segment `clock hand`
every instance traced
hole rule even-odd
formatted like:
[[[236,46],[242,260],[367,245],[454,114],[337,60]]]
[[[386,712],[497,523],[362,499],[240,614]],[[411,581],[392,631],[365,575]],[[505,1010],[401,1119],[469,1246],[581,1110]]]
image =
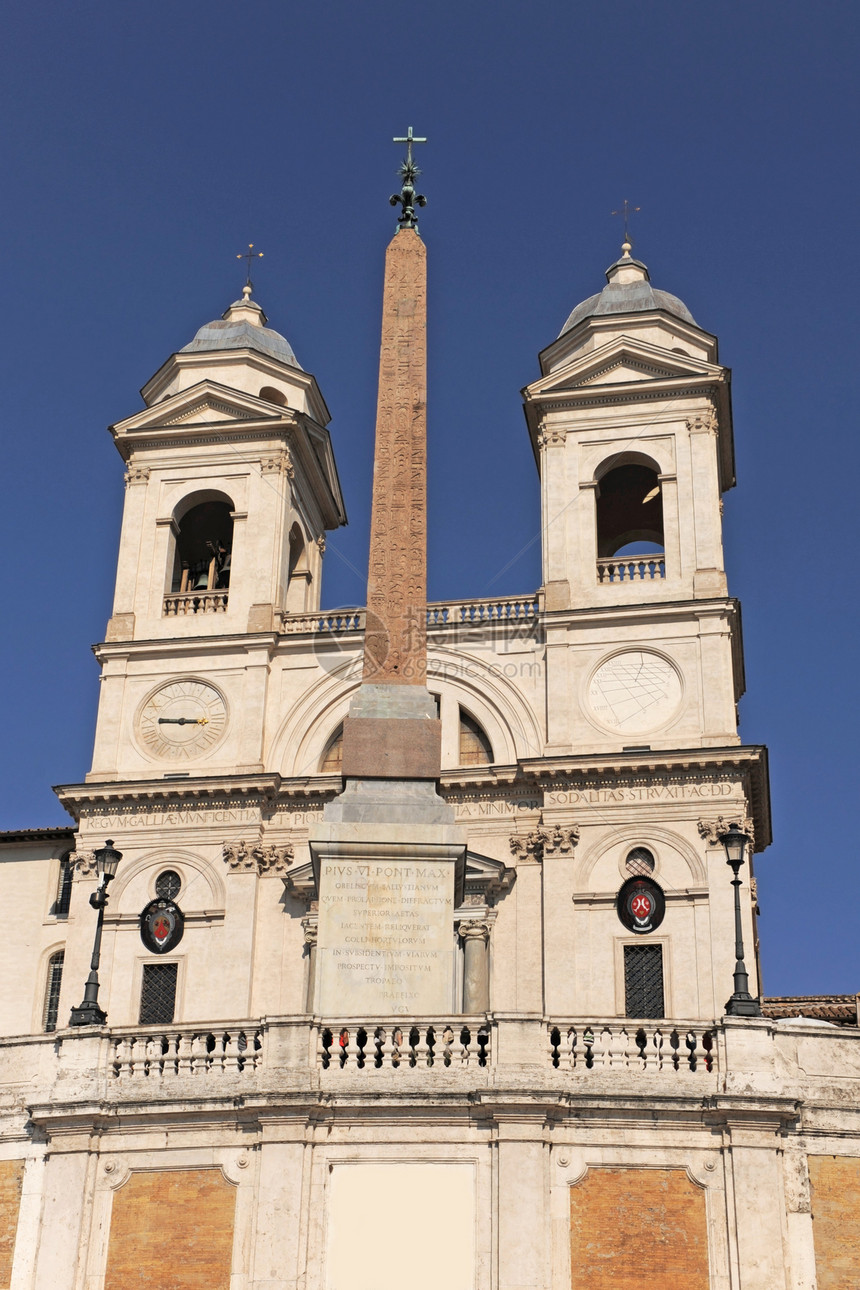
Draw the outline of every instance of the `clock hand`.
[[[177,719],[165,718],[159,718],[157,721],[158,724],[176,724],[182,726],[186,724],[200,724],[198,725],[208,724],[209,719],[204,717],[195,719],[182,717]]]

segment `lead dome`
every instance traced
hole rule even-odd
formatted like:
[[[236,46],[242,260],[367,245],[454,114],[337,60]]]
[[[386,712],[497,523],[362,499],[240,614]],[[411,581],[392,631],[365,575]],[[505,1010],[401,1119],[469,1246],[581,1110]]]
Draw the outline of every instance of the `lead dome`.
[[[602,291],[579,303],[570,314],[560,332],[560,336],[571,330],[586,318],[603,315],[611,315],[662,310],[677,316],[694,325],[698,326],[685,304],[673,294],[651,287],[648,266],[630,256],[631,244],[626,241],[622,247],[623,255],[606,271],[607,285]]]
[[[265,326],[268,320],[260,305],[250,299],[250,291],[246,287],[242,299],[231,304],[220,319],[211,321],[200,328],[191,342],[182,348],[182,352],[195,352],[245,348],[254,349],[298,370],[303,370],[286,338],[276,331]]]

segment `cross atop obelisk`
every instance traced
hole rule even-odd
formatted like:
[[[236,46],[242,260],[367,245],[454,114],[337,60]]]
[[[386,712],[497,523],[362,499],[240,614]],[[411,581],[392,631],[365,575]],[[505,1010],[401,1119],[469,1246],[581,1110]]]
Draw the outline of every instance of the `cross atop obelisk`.
[[[412,185],[416,171],[410,149],[415,139],[410,128],[405,140],[409,150],[400,172],[404,179],[402,196],[391,199],[403,205],[398,229],[386,250],[379,374],[363,681],[361,690],[351,706],[344,730],[344,777],[438,778],[441,737],[433,703],[426,689],[426,251],[414,222],[414,204],[423,205]]]

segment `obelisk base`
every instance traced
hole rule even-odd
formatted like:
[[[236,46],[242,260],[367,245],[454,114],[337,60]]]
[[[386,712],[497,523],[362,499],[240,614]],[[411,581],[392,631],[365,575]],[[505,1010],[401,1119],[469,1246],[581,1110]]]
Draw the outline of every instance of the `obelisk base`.
[[[441,753],[441,727],[434,700],[423,685],[364,683],[351,701],[348,715],[344,721],[343,748],[343,774],[345,778],[378,778],[400,780],[435,780],[439,777]]]

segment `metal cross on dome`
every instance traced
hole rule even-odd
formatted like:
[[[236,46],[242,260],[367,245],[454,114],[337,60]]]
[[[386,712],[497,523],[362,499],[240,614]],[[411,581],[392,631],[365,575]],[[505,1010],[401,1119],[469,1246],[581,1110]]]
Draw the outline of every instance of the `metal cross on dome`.
[[[642,209],[639,206],[631,207],[628,199],[624,199],[623,206],[619,209],[611,212],[612,216],[622,216],[624,221],[624,242],[632,246],[632,241],[629,234],[629,223],[630,217],[633,213],[637,213]]]
[[[247,260],[247,268],[246,287],[253,289],[253,285],[250,274],[253,259],[258,258],[263,258],[264,252],[255,252],[253,248],[255,244],[248,244],[248,251],[244,253],[238,254],[236,258]]]
[[[413,135],[413,128],[409,125],[406,137],[394,137],[393,142],[407,144],[407,155],[398,172],[402,180],[401,192],[390,197],[391,206],[401,205],[402,212],[398,219],[398,230],[405,228],[417,230],[418,226],[414,206],[422,207],[426,206],[426,197],[415,193],[415,181],[421,173],[413,158],[411,145],[428,141],[425,137],[417,137]]]

